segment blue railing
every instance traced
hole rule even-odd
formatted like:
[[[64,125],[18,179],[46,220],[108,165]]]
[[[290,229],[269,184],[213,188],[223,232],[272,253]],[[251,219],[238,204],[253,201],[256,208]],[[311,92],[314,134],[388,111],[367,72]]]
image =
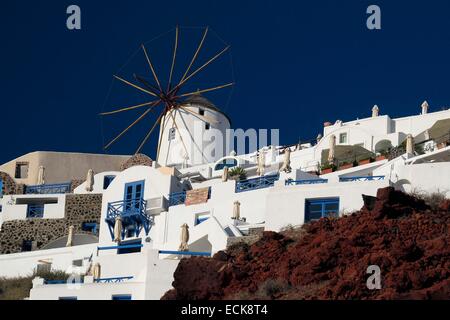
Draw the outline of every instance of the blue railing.
[[[84,283],[84,279],[82,278],[78,279],[73,279],[71,282],[69,279],[65,280],[44,280],[44,284],[48,285],[65,284],[80,284]]]
[[[125,200],[108,203],[107,219],[114,219],[119,216],[123,218],[128,215],[133,215],[138,214],[142,215],[146,217],[147,216],[145,212],[147,204],[147,201],[142,199],[132,199],[130,200]]]
[[[385,176],[355,176],[353,177],[340,177],[339,180],[341,182],[347,182],[364,181],[381,181],[385,179]]]
[[[185,191],[181,192],[180,192],[169,194],[169,206],[175,206],[185,204],[187,192]],[[208,199],[212,198],[211,197],[211,188],[209,188],[208,191]]]
[[[97,283],[119,283],[123,282],[127,280],[130,280],[134,278],[133,276],[129,276],[125,277],[121,277],[103,278],[95,279],[94,282]]]
[[[274,186],[275,181],[279,180],[279,175],[277,174],[278,175],[264,176],[257,178],[240,181],[239,180],[236,184],[236,190],[235,188],[236,193],[244,192],[249,191],[266,188]]]
[[[321,184],[328,183],[328,180],[326,179],[311,179],[297,180],[289,179],[285,181],[285,185],[287,186],[292,185],[306,185],[317,184]]]
[[[26,185],[24,194],[61,194],[70,193],[71,189],[71,183],[64,183],[60,184],[51,184],[43,185],[27,186]]]
[[[210,257],[212,253],[208,252],[199,252],[181,251],[173,251],[161,250],[160,249],[159,254],[177,255],[181,255],[198,256],[205,256]]]
[[[174,206],[184,204],[186,199],[186,191],[182,191],[184,192],[179,192],[170,194],[169,197],[169,206]]]
[[[132,199],[130,200],[125,200],[108,203],[107,212],[107,216],[105,220],[107,222],[112,239],[114,239],[114,229],[116,218],[121,216],[122,224],[122,239],[125,239],[126,230],[131,228],[134,232],[135,236],[138,237],[143,227],[147,236],[149,232],[152,222],[152,217],[146,214],[147,201],[142,199]]]
[[[134,245],[127,245],[111,246],[101,247],[97,247],[97,250],[101,251],[108,250],[125,249],[142,248],[143,246],[143,244],[138,244]]]
[[[44,214],[44,204],[29,204],[27,207],[27,213],[26,217],[29,218],[43,218]]]

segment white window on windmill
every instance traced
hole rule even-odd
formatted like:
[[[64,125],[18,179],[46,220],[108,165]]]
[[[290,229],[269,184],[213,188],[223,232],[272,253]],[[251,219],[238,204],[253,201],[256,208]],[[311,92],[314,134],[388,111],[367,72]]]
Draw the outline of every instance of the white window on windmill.
[[[170,141],[175,140],[176,134],[176,127],[175,129],[174,127],[170,129],[169,132],[168,140]]]

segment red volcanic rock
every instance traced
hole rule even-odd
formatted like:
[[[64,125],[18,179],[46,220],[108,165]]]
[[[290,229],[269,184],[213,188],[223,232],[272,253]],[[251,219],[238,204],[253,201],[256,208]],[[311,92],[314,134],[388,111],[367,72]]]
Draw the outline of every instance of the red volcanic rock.
[[[261,240],[250,246],[245,245],[218,253],[211,259],[203,258],[190,258],[181,261],[174,275],[173,288],[162,299],[230,299],[234,298],[317,299],[450,299],[450,221],[449,200],[442,203],[438,211],[433,211],[422,201],[388,187],[379,190],[370,211],[367,207],[351,215],[336,219],[324,219],[304,225],[300,232],[305,234],[295,240],[278,233],[265,232]],[[366,271],[369,265],[378,265],[381,271],[381,290],[369,290],[366,285],[367,277]]]

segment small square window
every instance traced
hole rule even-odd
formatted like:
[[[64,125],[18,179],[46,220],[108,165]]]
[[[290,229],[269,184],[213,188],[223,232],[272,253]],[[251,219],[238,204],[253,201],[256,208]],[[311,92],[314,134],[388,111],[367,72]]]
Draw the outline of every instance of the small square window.
[[[36,266],[36,273],[39,274],[47,273],[51,272],[52,264],[50,263],[41,263]]]
[[[106,190],[112,182],[116,176],[110,175],[106,175],[108,176],[104,176],[103,189]]]
[[[201,214],[197,214],[195,218],[195,225],[198,225],[208,220],[211,216],[209,213],[205,213]]]
[[[142,242],[141,238],[137,240],[122,242],[121,244],[117,250],[117,254],[125,254],[136,253],[141,252]],[[125,248],[120,248],[123,247]]]
[[[347,133],[341,133],[339,137],[339,143],[342,144],[346,144],[347,142]]]
[[[22,247],[22,252],[27,252],[32,251],[33,247],[33,241],[31,240],[23,240]]]
[[[175,140],[176,134],[176,128],[171,128],[169,131],[169,135],[168,139],[169,141],[174,140]]]
[[[210,128],[210,124],[209,123],[205,123],[205,130],[209,130]]]
[[[204,116],[205,114],[205,110],[203,109],[199,109],[199,115]]]
[[[16,162],[15,174],[15,178],[18,179],[24,179],[28,178],[28,172],[29,166],[28,162],[18,162],[17,164]]]
[[[72,261],[72,265],[76,267],[82,267],[83,265],[83,260],[81,259],[77,259],[79,260],[74,260]]]

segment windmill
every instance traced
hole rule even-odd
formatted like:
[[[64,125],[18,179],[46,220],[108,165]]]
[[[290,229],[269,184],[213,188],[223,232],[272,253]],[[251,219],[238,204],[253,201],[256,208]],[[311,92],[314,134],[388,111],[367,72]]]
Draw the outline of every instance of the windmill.
[[[218,52],[197,68],[193,68],[206,39],[209,29],[208,27],[204,29],[201,40],[189,64],[185,70],[181,79],[175,81],[174,76],[174,72],[177,62],[177,55],[180,32],[178,25],[175,29],[175,37],[172,56],[172,61],[167,83],[162,83],[156,72],[150,56],[144,44],[141,45],[142,53],[142,58],[145,58],[148,68],[147,72],[151,74],[152,82],[141,76],[134,73],[133,80],[126,79],[118,75],[114,75],[114,79],[125,85],[145,94],[149,100],[138,104],[101,113],[100,116],[110,116],[137,109],[142,110],[139,116],[128,126],[104,146],[105,150],[109,148],[120,139],[132,128],[140,122],[151,113],[156,113],[156,118],[137,148],[134,154],[140,153],[142,149],[158,126],[160,127],[160,133],[157,150],[157,162],[158,161],[163,138],[166,127],[168,124],[172,125],[170,136],[176,130],[180,139],[185,152],[184,157],[189,157],[191,152],[189,152],[185,139],[180,132],[180,121],[185,122],[179,115],[181,113],[189,115],[197,121],[201,121],[208,126],[220,123],[216,117],[206,114],[201,109],[188,107],[185,101],[193,100],[203,93],[211,92],[233,86],[235,83],[227,83],[212,87],[199,89],[191,92],[183,92],[186,84],[190,80],[201,72],[225,53],[231,46],[227,46]],[[210,108],[211,111],[221,111],[214,108]]]

